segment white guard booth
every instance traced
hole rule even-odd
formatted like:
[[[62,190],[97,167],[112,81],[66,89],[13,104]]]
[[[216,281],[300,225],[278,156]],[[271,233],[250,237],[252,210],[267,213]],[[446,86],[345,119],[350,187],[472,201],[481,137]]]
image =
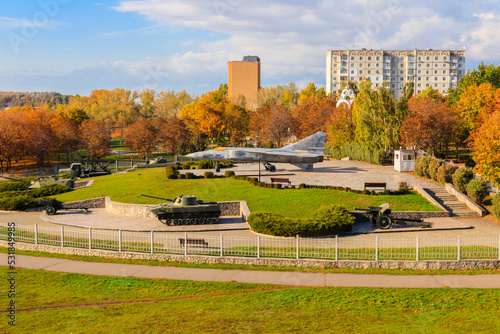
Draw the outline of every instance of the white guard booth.
[[[397,150],[393,153],[395,154],[394,159],[394,167],[396,171],[403,172],[413,172],[415,169],[415,155],[414,151],[410,150]]]

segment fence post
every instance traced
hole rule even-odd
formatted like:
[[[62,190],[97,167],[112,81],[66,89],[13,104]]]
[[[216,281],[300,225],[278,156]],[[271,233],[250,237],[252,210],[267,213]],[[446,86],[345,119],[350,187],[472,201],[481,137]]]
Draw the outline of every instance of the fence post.
[[[378,261],[378,245],[379,243],[378,236],[376,236],[375,243],[375,261]]]
[[[40,167],[40,177],[43,177],[43,169],[44,168]]]
[[[223,257],[223,234],[220,234],[220,256]]]
[[[35,245],[38,245],[38,224],[35,224]]]
[[[338,259],[338,235],[336,235],[335,238],[335,261],[339,260]]]
[[[119,252],[122,252],[122,231],[123,230],[119,229]]]
[[[26,178],[30,177],[29,176],[28,173],[28,169],[26,169]]]
[[[151,254],[154,254],[154,232],[155,231],[151,230]]]
[[[61,226],[61,247],[64,247],[64,226]]]
[[[459,235],[457,245],[457,261],[460,261],[461,255],[461,240]]]
[[[187,253],[187,232],[185,232],[184,241],[184,254],[186,257]]]
[[[419,261],[419,237],[416,237],[416,261]]]
[[[131,161],[131,168],[133,168],[133,159],[129,160]]]
[[[300,238],[298,234],[296,236],[296,259],[299,259],[299,242]]]
[[[89,249],[92,249],[92,228],[89,228]]]
[[[12,170],[12,178],[15,178],[14,174],[14,170]]]
[[[55,174],[58,175],[58,167],[59,166],[55,165]]]
[[[257,258],[260,258],[260,235],[257,235]],[[499,249],[499,258],[500,256],[500,247]],[[499,242],[500,240],[500,235],[499,237]]]

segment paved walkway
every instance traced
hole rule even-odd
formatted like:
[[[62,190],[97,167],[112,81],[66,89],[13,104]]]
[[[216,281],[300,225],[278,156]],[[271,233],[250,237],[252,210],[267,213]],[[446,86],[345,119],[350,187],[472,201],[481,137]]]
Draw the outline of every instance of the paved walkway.
[[[53,258],[34,257],[21,255],[16,255],[16,267],[20,268],[72,273],[126,277],[204,281],[250,283],[313,287],[367,287],[390,288],[479,288],[483,289],[490,288],[500,288],[500,275],[416,275],[412,276],[394,275],[382,275],[315,273],[231,270],[169,267],[123,264],[87,262]],[[0,253],[0,265],[7,266],[7,254]]]

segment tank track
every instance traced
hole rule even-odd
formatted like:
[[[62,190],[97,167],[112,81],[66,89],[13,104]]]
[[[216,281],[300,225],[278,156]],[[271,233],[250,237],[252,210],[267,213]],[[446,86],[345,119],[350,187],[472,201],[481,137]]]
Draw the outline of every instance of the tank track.
[[[174,217],[170,214],[161,214],[157,216],[159,221],[167,225],[197,225],[216,224],[219,219],[219,215],[204,215],[196,217],[182,216],[178,217]]]

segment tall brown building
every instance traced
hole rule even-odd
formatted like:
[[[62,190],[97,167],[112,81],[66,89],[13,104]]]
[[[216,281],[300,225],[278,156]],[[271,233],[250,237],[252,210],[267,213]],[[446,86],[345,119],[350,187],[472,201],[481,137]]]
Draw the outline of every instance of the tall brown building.
[[[255,98],[257,93],[260,88],[260,59],[256,56],[245,56],[242,61],[228,62],[228,92],[230,97],[236,100],[240,95],[244,96],[247,103],[247,106],[253,108],[255,104]]]

